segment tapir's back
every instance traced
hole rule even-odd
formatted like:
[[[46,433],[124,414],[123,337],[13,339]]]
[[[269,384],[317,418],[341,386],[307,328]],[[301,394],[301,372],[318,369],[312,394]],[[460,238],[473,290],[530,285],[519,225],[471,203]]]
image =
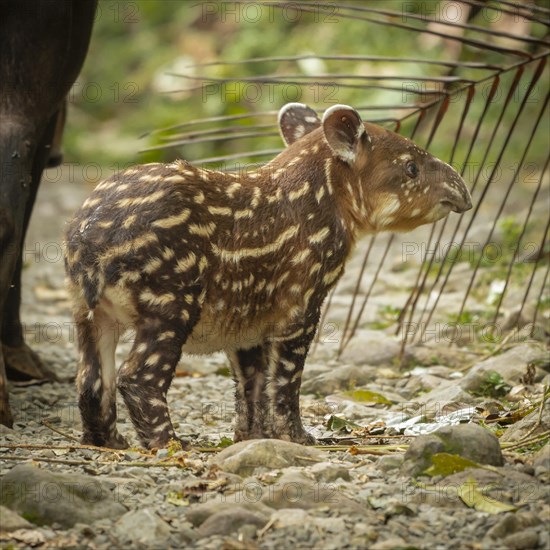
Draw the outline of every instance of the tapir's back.
[[[195,354],[226,350],[237,382],[238,401],[236,438],[278,437],[305,443],[313,441],[300,422],[298,399],[301,373],[320,318],[322,301],[340,277],[352,245],[361,232],[413,227],[471,207],[468,191],[455,171],[405,139],[364,123],[356,111],[346,106],[331,107],[320,121],[313,110],[294,104],[282,109],[278,122],[288,147],[267,165],[247,174],[201,170],[182,161],[134,167],[100,184],[68,227],[66,263],[82,355],[78,381],[86,443],[124,445],[116,430],[114,344],[115,323],[129,323],[137,330],[134,344],[116,379],[140,438],[150,447],[165,444],[174,434],[166,404],[166,393],[183,349]]]

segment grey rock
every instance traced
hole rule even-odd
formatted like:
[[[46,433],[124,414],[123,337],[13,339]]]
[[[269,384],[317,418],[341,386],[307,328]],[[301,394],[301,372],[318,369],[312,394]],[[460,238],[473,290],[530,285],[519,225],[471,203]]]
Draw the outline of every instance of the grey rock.
[[[428,392],[436,389],[447,383],[446,379],[426,373],[424,374],[416,375],[409,378],[404,388],[411,395],[415,395],[421,391]]]
[[[275,528],[282,528],[290,526],[297,526],[309,524],[312,522],[312,518],[309,513],[302,509],[288,508],[282,508],[274,512],[271,517],[270,520]]]
[[[535,410],[508,428],[506,432],[500,437],[501,441],[510,442],[518,441],[521,439],[534,428],[533,432],[530,434],[534,436],[538,435],[546,431],[550,430],[550,407],[545,407],[543,410],[539,425],[539,410]]]
[[[539,535],[534,529],[529,529],[509,535],[502,540],[506,548],[513,550],[530,550],[538,547],[539,543]]]
[[[264,516],[247,509],[233,506],[229,509],[224,510],[212,515],[202,523],[198,531],[198,536],[201,538],[216,535],[228,535],[238,530],[245,525],[252,525],[259,529],[265,525],[266,521]]]
[[[521,377],[525,375],[527,366],[529,362],[547,357],[547,352],[541,349],[541,347],[533,344],[521,344],[499,355],[487,359],[471,368],[466,376],[461,380],[460,385],[462,388],[469,391],[476,390],[483,381],[485,373],[489,371],[494,371],[501,375],[504,380],[509,384],[513,385],[519,383]],[[541,380],[545,373],[542,369],[537,369],[537,373],[535,377],[535,381]]]
[[[118,519],[114,527],[114,532],[117,537],[123,540],[128,540],[136,543],[162,545],[162,542],[170,536],[171,531],[169,524],[159,517],[152,508],[143,508],[139,510],[128,512]]]
[[[15,512],[4,506],[0,506],[0,532],[7,532],[14,531],[20,529],[31,529],[35,527],[25,519]]]
[[[214,499],[192,506],[185,510],[185,518],[195,527],[200,527],[209,517],[233,510],[237,507],[251,511],[257,515],[261,515],[264,521],[268,520],[272,512],[271,508],[261,503],[255,494],[253,499],[242,492],[235,492],[235,493],[224,495],[219,495]]]
[[[264,440],[253,440],[240,442],[225,449],[212,459],[212,463],[218,465],[221,470],[243,476],[250,475],[258,468],[271,469],[280,469],[296,465],[310,465],[315,462],[322,462],[325,454],[316,449],[281,440],[262,439]]]
[[[304,472],[296,468],[289,468],[284,471],[282,476],[265,493],[262,499],[263,504],[275,509],[292,508],[300,509],[327,508],[338,510],[349,514],[353,513],[364,515],[365,511],[361,505],[346,495],[336,483],[317,482]]]
[[[533,463],[534,471],[535,475],[540,477],[544,476],[547,480],[550,476],[550,444],[548,443],[538,451],[533,458]]]
[[[411,347],[411,359],[415,364],[427,366],[434,365],[441,365],[453,368],[460,367],[471,360],[471,356],[459,348],[451,346],[444,346],[436,344],[437,345],[416,345]]]
[[[513,513],[507,513],[494,525],[487,531],[487,537],[494,539],[500,539],[508,536],[514,533],[520,532],[528,528],[536,526],[541,523],[541,519],[536,515],[530,512],[517,512]]]
[[[518,517],[513,513],[506,513],[496,524],[491,527],[487,533],[487,536],[492,539],[500,539],[508,535],[508,534],[517,532],[520,528],[520,522]]]
[[[398,469],[402,466],[404,458],[403,455],[388,455],[380,457],[377,463],[377,468],[383,472],[387,472]]]
[[[412,399],[408,406],[412,409],[414,404],[418,404],[419,410],[429,418],[434,418],[444,413],[445,408],[455,404],[472,404],[475,400],[454,381],[446,381],[437,388],[427,393]]]
[[[329,482],[333,482],[339,479],[346,481],[350,481],[350,474],[349,472],[352,464],[345,465],[341,464],[336,464],[329,462],[322,462],[313,465],[310,469],[310,471],[317,481],[328,483]]]
[[[547,487],[531,476],[518,471],[511,467],[504,467],[494,470],[475,468],[469,468],[463,471],[448,476],[439,481],[439,485],[443,490],[442,495],[448,493],[447,486],[451,492],[447,498],[451,498],[457,487],[471,483],[472,478],[476,483],[478,488],[483,489],[484,494],[497,500],[514,504],[527,502],[531,503],[547,501],[548,495]],[[531,514],[527,513],[516,512],[515,516],[522,527],[537,525]]]
[[[305,393],[314,393],[326,395],[342,390],[346,390],[352,387],[365,385],[373,381],[376,377],[376,369],[368,366],[345,365],[335,367],[329,371],[304,381],[302,385],[302,391]]]
[[[14,429],[8,427],[2,424],[0,424],[0,435],[13,435],[17,433]]]
[[[518,305],[507,311],[506,310],[501,325],[503,331],[508,331],[517,327],[521,328],[531,324],[535,314],[535,309],[531,304]]]
[[[77,523],[89,523],[102,518],[117,518],[126,512],[126,508],[116,500],[117,496],[115,484],[99,480],[95,477],[78,474],[56,474],[28,465],[19,465],[10,470],[0,481],[0,492],[2,504],[17,512],[37,525],[50,525],[56,522],[65,527],[70,527]]]
[[[406,548],[407,544],[403,538],[396,536],[391,536],[384,540],[378,541],[370,546],[369,547],[370,550],[394,550],[398,548]]]
[[[342,361],[352,363],[356,365],[373,365],[392,364],[399,356],[401,345],[400,341],[396,338],[390,336],[381,331],[371,330],[362,330],[357,332],[353,339],[348,343],[341,356]]]
[[[409,372],[413,376],[428,375],[446,379],[450,378],[452,375],[456,375],[457,371],[456,371],[449,367],[442,365],[432,365],[424,367],[416,367]]]
[[[485,429],[474,424],[463,424],[454,426],[446,426],[431,434],[417,437],[411,444],[405,455],[401,473],[408,475],[418,475],[431,465],[431,456],[441,452],[456,454],[481,464],[487,464],[500,467],[504,462],[498,439],[491,433]]]

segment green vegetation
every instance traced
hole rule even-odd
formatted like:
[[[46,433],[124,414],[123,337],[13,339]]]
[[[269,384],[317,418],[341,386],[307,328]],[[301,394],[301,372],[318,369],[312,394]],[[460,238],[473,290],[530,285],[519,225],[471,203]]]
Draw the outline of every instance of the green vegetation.
[[[488,371],[484,373],[484,378],[478,389],[471,392],[476,395],[494,398],[499,398],[504,396],[510,392],[511,386],[505,382],[502,376],[497,371]]]
[[[405,116],[407,109],[379,108],[388,105],[405,106],[430,98],[430,80],[415,94],[397,84],[395,91],[379,88],[380,81],[364,79],[364,75],[401,75],[424,78],[441,74],[441,67],[410,62],[395,64],[382,61],[309,59],[220,65],[199,68],[194,65],[220,60],[233,62],[268,56],[316,56],[327,55],[412,56],[426,50],[420,34],[349,18],[349,12],[336,8],[334,14],[323,12],[315,2],[309,12],[275,8],[261,3],[234,7],[234,3],[214,2],[201,3],[148,0],[127,1],[101,0],[88,57],[80,77],[71,94],[69,122],[65,142],[67,160],[116,168],[131,163],[184,157],[192,159],[282,147],[274,125],[276,116],[232,121],[231,126],[245,130],[253,124],[266,125],[265,136],[189,143],[179,148],[138,154],[139,149],[162,144],[168,134],[156,133],[139,138],[151,131],[207,117],[275,111],[288,101],[302,101],[322,110],[335,103],[348,103],[358,107],[369,106],[363,113],[366,119],[386,121],[393,128],[392,118]],[[500,131],[490,140],[513,74],[502,74],[501,91],[494,100],[478,142],[491,145],[488,163],[494,160],[508,132]],[[462,114],[464,101],[452,101],[430,148],[435,154],[447,159]],[[471,136],[485,104],[487,85],[482,85],[474,96],[463,132],[464,137]],[[533,121],[548,86],[543,77],[527,104],[522,120]],[[526,71],[517,95],[505,113],[501,128],[509,128],[533,70],[531,65]],[[401,12],[402,5],[390,0],[380,0],[374,5],[378,9],[396,10],[400,15],[398,23],[419,24]],[[540,165],[549,147],[547,132],[534,142],[532,160]],[[448,53],[443,42],[437,41],[429,48],[429,57],[448,61]],[[508,147],[509,151],[520,150],[525,143],[525,131],[515,131]],[[472,181],[485,146],[475,147],[469,160],[474,172],[465,176]],[[475,79],[491,74],[488,69],[461,69],[460,77]],[[429,116],[428,123],[420,125],[415,135],[420,144],[426,144],[431,124]],[[465,61],[480,61],[479,49],[465,47],[460,56]],[[465,157],[469,139],[459,140],[454,160],[460,163]],[[173,130],[170,135],[196,130],[215,129],[220,125],[214,123]],[[499,53],[486,51],[483,62],[509,64]],[[415,116],[402,122],[401,133],[410,135],[416,123]],[[426,2],[407,2],[407,9],[422,14]],[[262,85],[242,78],[274,77],[274,82]],[[240,84],[223,84],[209,79],[240,79]],[[511,167],[502,165],[501,177],[505,179],[512,175]],[[488,22],[479,14],[472,24],[487,26]],[[299,82],[303,85],[277,83],[277,77]],[[530,32],[542,37],[545,30],[536,26]],[[411,86],[416,89],[418,81],[411,81]]]
[[[384,329],[393,325],[398,321],[399,316],[401,312],[401,308],[396,307],[391,305],[384,305],[378,307],[378,316],[377,320],[366,324],[369,328],[376,330]]]

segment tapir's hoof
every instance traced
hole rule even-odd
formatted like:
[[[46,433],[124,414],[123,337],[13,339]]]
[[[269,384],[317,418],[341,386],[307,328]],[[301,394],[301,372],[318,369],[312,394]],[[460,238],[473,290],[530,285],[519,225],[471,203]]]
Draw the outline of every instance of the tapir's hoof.
[[[2,343],[2,348],[6,369],[7,377],[11,380],[17,381],[40,380],[58,381],[58,377],[45,366],[38,355],[25,343],[21,346],[17,347],[12,347]]]
[[[89,445],[109,448],[112,449],[125,449],[129,448],[129,444],[123,436],[117,433],[106,438],[101,435],[97,434],[84,434],[81,439],[81,445]]]

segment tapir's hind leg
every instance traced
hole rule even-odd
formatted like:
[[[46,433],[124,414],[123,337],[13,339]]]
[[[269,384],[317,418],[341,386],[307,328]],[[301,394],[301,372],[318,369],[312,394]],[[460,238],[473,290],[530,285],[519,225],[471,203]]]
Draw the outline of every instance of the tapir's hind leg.
[[[83,424],[82,443],[113,448],[128,448],[127,442],[118,432],[116,426],[116,382],[115,351],[119,336],[117,324],[99,306],[91,314],[87,314],[83,308],[82,312],[75,316],[77,328],[79,348],[81,355],[77,379],[77,388],[79,396],[79,407]]]
[[[187,331],[163,319],[150,317],[141,319],[136,331],[135,342],[127,359],[119,371],[117,385],[122,394],[133,424],[140,439],[147,448],[164,448],[172,438],[177,440],[170,417],[166,396],[180,358]]]

